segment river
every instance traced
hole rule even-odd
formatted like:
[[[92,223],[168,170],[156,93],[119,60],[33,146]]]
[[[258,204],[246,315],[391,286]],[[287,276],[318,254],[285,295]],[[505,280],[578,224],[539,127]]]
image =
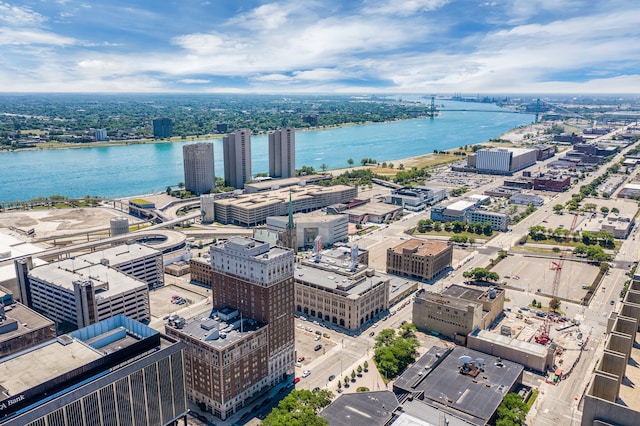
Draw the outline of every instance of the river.
[[[0,154],[0,202],[27,200],[41,196],[48,197],[55,194],[78,198],[88,195],[116,198],[162,191],[168,186],[184,181],[182,153],[182,145],[194,142],[188,140],[183,142],[139,144],[70,149],[9,152]],[[347,159],[352,158],[357,166],[364,157],[383,161],[396,160],[448,149],[484,142],[516,127],[529,124],[533,121],[533,115],[508,113],[491,104],[437,101],[448,109],[467,109],[475,111],[444,111],[434,119],[417,119],[308,131],[296,132],[296,167],[311,166],[318,170],[325,163],[329,169],[348,167]],[[254,174],[268,171],[268,139],[266,135],[252,136],[252,170]],[[223,176],[222,139],[213,139],[216,175]]]

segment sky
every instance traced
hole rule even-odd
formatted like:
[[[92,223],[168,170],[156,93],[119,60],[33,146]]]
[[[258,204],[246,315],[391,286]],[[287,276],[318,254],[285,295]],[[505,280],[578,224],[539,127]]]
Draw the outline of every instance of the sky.
[[[513,93],[639,93],[640,87],[640,2],[636,0],[291,0],[275,1],[233,0],[58,0],[0,1],[0,92],[107,92],[286,93],[414,93],[440,94]]]

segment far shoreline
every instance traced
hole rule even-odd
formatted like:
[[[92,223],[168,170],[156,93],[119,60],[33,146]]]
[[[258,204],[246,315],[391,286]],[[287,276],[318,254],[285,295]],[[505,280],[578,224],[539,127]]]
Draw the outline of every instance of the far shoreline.
[[[35,146],[11,149],[0,149],[0,154],[7,153],[37,151],[61,150],[66,149],[76,149],[106,147],[122,146],[146,144],[177,143],[194,142],[215,139],[221,139],[229,133],[219,134],[197,135],[193,135],[182,137],[173,137],[166,139],[133,139],[113,141],[78,143],[44,142]],[[350,122],[337,125],[325,126],[319,126],[307,128],[295,128],[296,132],[311,132],[350,127],[391,123],[407,120],[424,119],[422,118],[410,118],[408,119],[400,119],[377,122],[372,121],[361,123]],[[260,136],[269,134],[269,131],[252,134],[252,136]]]

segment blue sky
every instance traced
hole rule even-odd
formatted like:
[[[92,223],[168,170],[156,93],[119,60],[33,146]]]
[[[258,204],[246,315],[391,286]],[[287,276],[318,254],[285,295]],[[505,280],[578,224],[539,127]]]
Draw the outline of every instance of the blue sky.
[[[120,92],[355,93],[640,93],[640,2],[625,0],[304,0],[264,1],[242,0],[143,0],[58,0],[0,1],[0,92]]]

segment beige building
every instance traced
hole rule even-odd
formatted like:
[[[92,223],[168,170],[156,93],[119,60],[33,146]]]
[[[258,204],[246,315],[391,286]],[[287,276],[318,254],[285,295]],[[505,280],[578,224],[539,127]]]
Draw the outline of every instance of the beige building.
[[[352,261],[360,255],[352,249],[342,246],[329,251],[322,252],[320,256],[311,255],[299,261],[295,271],[295,297],[296,313],[317,320],[321,320],[349,330],[358,330],[365,324],[389,308],[390,277],[379,273],[365,264]]]
[[[357,188],[345,185],[338,185],[327,187],[312,185],[306,186],[296,186],[258,193],[242,194],[229,198],[222,198],[214,200],[215,221],[225,224],[234,224],[244,226],[253,226],[264,224],[268,216],[286,216],[289,210],[288,206],[290,195],[293,213],[314,211],[333,204],[351,201],[357,196]]]
[[[413,307],[413,322],[419,330],[425,330],[438,333],[465,344],[467,335],[477,328],[486,329],[503,312],[505,295],[503,289],[495,288],[484,290],[458,285],[451,285],[440,293],[426,292],[416,297]]]
[[[387,273],[413,277],[419,279],[430,280],[451,266],[453,253],[453,246],[445,242],[437,241],[410,239],[392,248],[387,249]]]

